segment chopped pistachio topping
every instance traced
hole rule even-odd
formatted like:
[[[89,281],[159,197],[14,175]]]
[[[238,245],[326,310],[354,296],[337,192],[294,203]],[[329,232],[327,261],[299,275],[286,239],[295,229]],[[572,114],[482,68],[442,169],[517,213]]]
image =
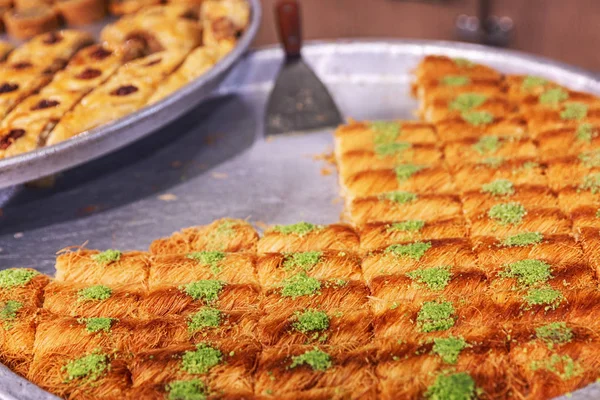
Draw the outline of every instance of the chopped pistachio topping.
[[[219,251],[202,251],[196,252],[188,253],[186,257],[190,259],[194,260],[203,265],[208,266],[213,274],[216,275],[221,272],[220,264],[222,260],[226,257],[226,253]]]
[[[289,368],[294,368],[301,365],[305,364],[311,367],[313,370],[324,371],[328,369],[332,366],[332,362],[330,356],[326,353],[322,351],[315,347],[313,350],[308,351],[301,355],[292,357],[292,363]]]
[[[494,115],[486,111],[466,111],[461,113],[461,118],[466,122],[474,126],[480,126],[489,124],[494,121]]]
[[[505,203],[494,205],[488,212],[488,216],[502,225],[512,224],[516,225],[521,223],[523,218],[527,213],[526,209],[519,203],[513,202],[511,203]]]
[[[387,229],[388,232],[394,231],[407,232],[417,232],[421,230],[424,226],[425,222],[421,220],[407,220],[399,222],[395,223],[392,223]]]
[[[227,238],[233,236],[234,232],[234,227],[240,225],[239,221],[226,219],[221,221],[221,222],[215,229],[211,230],[207,237],[207,244],[213,248],[218,249],[225,249],[227,244]]]
[[[569,94],[564,89],[560,88],[551,88],[542,93],[539,97],[539,103],[545,105],[556,106],[569,98]]]
[[[20,302],[12,300],[7,300],[4,304],[0,303],[0,321],[4,321],[4,328],[9,329],[13,327],[10,321],[14,321],[17,317],[17,313],[24,305]]]
[[[111,297],[112,293],[112,289],[106,286],[102,285],[95,285],[82,289],[77,292],[79,302],[80,301],[102,301],[107,299]]]
[[[120,250],[109,249],[105,251],[91,256],[92,260],[100,264],[104,264],[104,265],[112,263],[118,261],[121,257],[122,254]]]
[[[579,186],[579,190],[589,190],[592,194],[596,194],[600,192],[600,173],[593,173],[585,176],[582,183]]]
[[[430,301],[423,304],[417,316],[417,323],[419,324],[421,331],[426,333],[436,331],[442,331],[451,328],[455,323],[455,319],[453,315],[455,310],[452,303],[446,301],[442,302],[434,301]]]
[[[206,400],[208,395],[208,391],[205,383],[196,378],[191,380],[180,380],[174,381],[166,385],[166,390],[168,393],[168,400]]]
[[[193,333],[202,330],[206,328],[211,328],[218,327],[221,322],[221,311],[217,309],[209,307],[203,307],[196,313],[190,316],[188,322],[188,330]]]
[[[286,235],[292,234],[297,235],[301,237],[313,231],[323,229],[323,225],[316,225],[311,223],[305,222],[299,222],[299,223],[288,225],[277,225],[273,227],[273,231]]]
[[[464,372],[450,374],[442,373],[437,376],[433,384],[429,386],[424,396],[429,400],[476,400],[477,394],[475,382],[469,374]]]
[[[466,76],[456,75],[448,75],[443,77],[440,81],[442,85],[449,86],[463,86],[468,84],[471,82],[470,78]]]
[[[582,141],[587,143],[591,143],[592,139],[596,137],[597,136],[597,132],[592,124],[588,123],[583,123],[578,126],[578,127],[576,131],[576,137],[578,141]]]
[[[395,167],[395,173],[397,178],[401,183],[411,178],[413,175],[426,168],[426,166],[413,164],[403,164]]]
[[[487,100],[487,96],[483,94],[477,93],[462,93],[455,97],[455,99],[451,101],[449,105],[449,109],[453,111],[459,111],[463,112],[471,110],[480,106]]]
[[[535,244],[539,244],[543,239],[543,235],[538,232],[525,232],[519,233],[508,237],[502,241],[502,245],[508,247],[523,247]]]
[[[502,145],[500,138],[496,136],[484,136],[479,139],[477,143],[472,146],[474,150],[476,150],[479,154],[483,155],[490,154],[494,153],[500,149]]]
[[[522,83],[522,88],[526,90],[530,90],[536,87],[543,86],[547,85],[549,83],[546,79],[536,76],[527,75],[523,80]]]
[[[181,368],[185,371],[191,374],[204,374],[210,371],[210,369],[219,364],[222,360],[222,354],[220,350],[212,347],[204,343],[201,343],[196,346],[196,350],[191,351],[187,351],[183,354],[182,359]]]
[[[550,344],[558,344],[567,343],[571,341],[573,337],[572,329],[568,327],[565,322],[555,322],[536,328],[536,337]]]
[[[577,102],[571,102],[569,103],[565,103],[563,109],[560,114],[561,119],[566,120],[576,120],[580,121],[586,117],[588,112],[588,107],[586,104]]]
[[[96,333],[102,331],[106,332],[110,332],[111,326],[114,320],[113,318],[96,317],[98,318],[79,318],[78,321],[81,324],[86,324],[86,330],[90,333]]]
[[[401,132],[401,128],[400,124],[394,121],[374,121],[369,124],[369,128],[375,133],[374,140],[374,144],[377,145],[392,143],[400,136]]]
[[[325,312],[319,311],[313,309],[309,309],[303,312],[297,312],[295,313],[297,321],[293,323],[293,327],[297,330],[303,333],[306,333],[314,331],[321,331],[325,330],[329,328],[330,320]]]
[[[584,368],[577,362],[573,360],[570,356],[566,355],[552,354],[550,358],[542,360],[532,361],[530,368],[532,371],[541,370],[545,370],[554,373],[562,380],[567,380],[580,375],[584,373]]]
[[[40,274],[36,270],[14,268],[0,271],[0,288],[9,288],[26,285],[32,278]]]
[[[456,364],[458,360],[458,357],[461,351],[469,346],[467,342],[461,337],[450,336],[446,338],[434,338],[434,345],[432,349],[432,352],[438,355],[442,358],[442,361],[448,364]]]
[[[77,379],[81,379],[85,378],[90,381],[94,381],[101,377],[109,367],[108,362],[108,357],[104,354],[96,352],[68,362],[62,369],[66,374],[65,382],[70,382]]]
[[[488,166],[488,167],[496,169],[501,166],[504,162],[504,158],[500,157],[487,157],[479,162],[479,164]]]
[[[529,290],[526,295],[525,298],[526,303],[530,306],[537,305],[547,305],[546,309],[556,309],[564,299],[563,294],[559,291],[548,287],[544,288],[534,288]]]
[[[281,293],[282,296],[295,298],[303,296],[318,294],[321,287],[321,283],[318,279],[308,276],[305,272],[301,272],[287,279],[283,283],[283,287]]]
[[[600,149],[594,149],[596,150],[592,150],[581,153],[578,157],[579,159],[585,167],[589,168],[600,167]]]
[[[476,65],[470,60],[465,58],[459,57],[455,58],[452,58],[453,62],[459,67],[463,67],[470,68]]]
[[[519,285],[528,286],[546,282],[552,277],[551,270],[551,266],[547,263],[543,261],[534,259],[526,259],[511,263],[506,266],[504,271],[500,272],[500,276],[508,278],[516,278]]]
[[[380,196],[380,199],[384,199],[398,204],[404,204],[412,202],[418,200],[418,195],[414,193],[405,191],[395,191],[393,192],[389,192],[384,194]]]
[[[482,185],[482,192],[490,194],[493,196],[509,196],[514,194],[515,192],[514,186],[512,182],[506,179],[497,179],[489,183]]]
[[[600,210],[599,208],[596,212],[595,216],[597,217],[595,218],[600,218]]]
[[[408,142],[393,142],[389,143],[383,143],[375,145],[375,152],[378,156],[382,157],[395,155],[399,156],[400,155],[412,147],[412,144]]]
[[[403,244],[396,244],[388,246],[385,251],[387,253],[392,254],[397,257],[407,257],[418,261],[423,257],[428,250],[432,247],[431,242],[413,242],[415,243]]]
[[[180,289],[195,300],[203,299],[206,302],[212,302],[218,299],[219,295],[226,283],[218,280],[201,280],[199,281],[193,282],[181,287]]]
[[[412,271],[406,274],[410,278],[421,284],[425,284],[430,290],[437,291],[443,290],[448,284],[451,278],[452,274],[449,266],[436,266],[438,267],[423,268]]]
[[[308,271],[320,262],[322,256],[322,252],[318,251],[311,251],[307,252],[302,252],[294,253],[287,255],[283,263],[283,268],[287,271],[293,271],[297,270]]]

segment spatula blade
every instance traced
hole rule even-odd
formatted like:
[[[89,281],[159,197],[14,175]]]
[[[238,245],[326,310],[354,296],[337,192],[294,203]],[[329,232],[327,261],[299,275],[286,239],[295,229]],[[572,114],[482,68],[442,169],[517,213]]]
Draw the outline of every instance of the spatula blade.
[[[266,113],[266,129],[267,135],[316,130],[330,128],[340,125],[343,121],[342,117],[328,90],[315,74],[300,57],[286,59],[273,88],[268,103]]]

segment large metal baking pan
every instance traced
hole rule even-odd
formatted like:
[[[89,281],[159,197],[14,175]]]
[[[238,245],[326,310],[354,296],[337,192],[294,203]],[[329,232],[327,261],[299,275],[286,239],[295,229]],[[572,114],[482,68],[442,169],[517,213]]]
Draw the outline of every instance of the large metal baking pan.
[[[57,145],[43,148],[17,156],[0,160],[0,188],[10,186],[46,176],[93,159],[120,148],[150,133],[172,121],[200,103],[214,90],[249,47],[259,28],[261,17],[261,9],[260,0],[247,0],[251,6],[251,19],[250,24],[233,51],[221,60],[206,73],[175,93],[161,101],[109,124],[98,127]],[[103,21],[83,29],[97,35],[103,26],[116,18],[110,17]]]
[[[282,60],[282,51],[274,47],[250,53],[243,58],[208,101],[157,132],[121,150],[66,172],[60,176],[53,189],[15,188],[0,190],[0,206],[5,214],[0,219],[0,269],[15,266],[33,267],[47,274],[54,274],[54,255],[56,251],[70,245],[87,243],[90,248],[146,249],[152,240],[188,226],[207,223],[223,216],[248,219],[258,225],[295,222],[303,220],[319,223],[331,223],[339,220],[342,204],[339,198],[336,173],[323,174],[322,168],[332,168],[312,156],[333,150],[331,130],[264,140],[263,134],[264,107]],[[556,80],[571,87],[600,95],[600,82],[591,73],[546,59],[516,52],[464,44],[422,41],[370,41],[360,42],[312,43],[303,50],[305,58],[329,88],[344,115],[358,119],[412,118],[418,103],[409,95],[412,70],[424,54],[437,53],[466,57],[489,64],[503,71],[536,74]],[[26,381],[0,368],[0,398],[45,399],[52,397]],[[600,398],[600,387],[594,385],[572,394],[571,400],[590,400]]]

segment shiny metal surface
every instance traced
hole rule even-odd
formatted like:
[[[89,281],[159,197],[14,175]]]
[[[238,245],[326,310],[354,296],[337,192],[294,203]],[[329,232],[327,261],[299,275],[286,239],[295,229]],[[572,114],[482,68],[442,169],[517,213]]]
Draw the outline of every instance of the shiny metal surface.
[[[204,100],[226,76],[233,66],[246,51],[257,33],[261,18],[260,0],[248,0],[252,8],[251,21],[247,30],[240,39],[235,49],[206,73],[175,93],[159,102],[109,124],[98,127],[57,145],[43,148],[17,156],[0,160],[0,188],[26,182],[58,172],[96,158],[123,147],[132,142],[151,133],[187,112]],[[106,21],[89,26],[85,30],[97,35]]]
[[[29,266],[52,275],[54,253],[63,247],[87,242],[90,248],[146,249],[152,240],[187,226],[209,223],[212,219],[228,216],[269,224],[294,222],[305,220],[317,223],[331,223],[339,220],[342,204],[338,196],[337,176],[328,165],[312,156],[333,150],[331,131],[277,137],[271,140],[263,139],[265,104],[282,60],[282,53],[277,47],[250,53],[238,64],[209,101],[193,108],[186,115],[149,136],[116,152],[61,174],[52,188],[44,189],[21,186],[0,190],[0,269],[15,266]],[[544,59],[513,52],[494,50],[479,46],[439,42],[379,42],[317,43],[305,46],[302,55],[327,86],[343,114],[356,119],[411,118],[417,103],[409,95],[411,71],[425,53],[438,53],[466,57],[489,64],[503,71],[539,74],[574,88],[600,94],[600,82],[589,73]],[[0,392],[24,399],[44,398],[21,378],[10,375],[0,368]],[[598,384],[572,394],[571,400],[600,399]],[[27,390],[19,391],[22,384]]]

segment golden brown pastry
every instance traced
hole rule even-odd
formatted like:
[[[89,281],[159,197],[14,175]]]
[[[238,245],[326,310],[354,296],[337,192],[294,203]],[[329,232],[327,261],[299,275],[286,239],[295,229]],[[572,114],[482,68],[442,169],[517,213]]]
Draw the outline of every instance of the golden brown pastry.
[[[56,8],[68,25],[75,26],[79,26],[86,25],[104,18],[107,12],[105,0],[58,0],[56,3]]]
[[[3,14],[3,18],[7,33],[19,39],[28,39],[45,32],[56,30],[59,26],[59,21],[57,13],[50,7],[43,4],[27,8],[13,9],[7,11]]]
[[[217,49],[220,58],[224,56],[234,48],[238,38],[240,37],[248,25],[250,20],[250,7],[248,2],[244,0],[204,0],[201,5],[200,14],[200,22],[202,26],[203,45]]]
[[[109,0],[109,9],[111,14],[120,15],[132,14],[137,12],[143,9],[143,8],[160,4],[162,2],[159,0]]]
[[[359,245],[359,239],[357,234],[351,226],[343,224],[319,225],[306,222],[301,222],[290,225],[276,225],[268,229],[258,242],[257,249],[257,253],[278,252],[286,253],[290,252],[311,251],[334,250],[357,252]]]

